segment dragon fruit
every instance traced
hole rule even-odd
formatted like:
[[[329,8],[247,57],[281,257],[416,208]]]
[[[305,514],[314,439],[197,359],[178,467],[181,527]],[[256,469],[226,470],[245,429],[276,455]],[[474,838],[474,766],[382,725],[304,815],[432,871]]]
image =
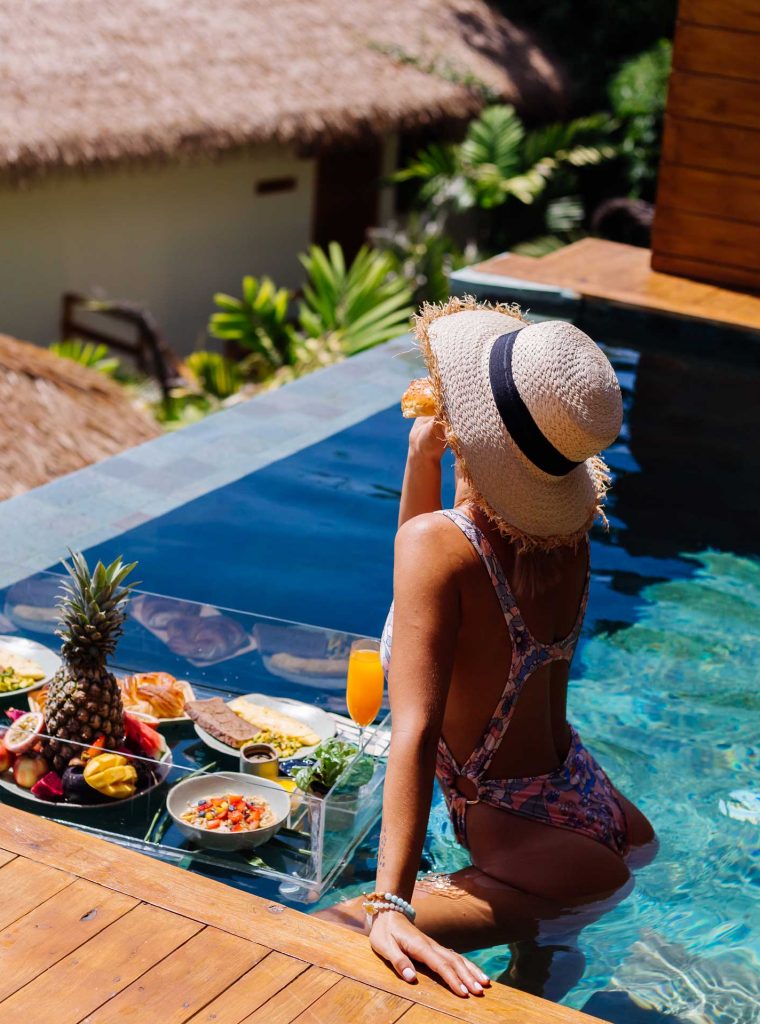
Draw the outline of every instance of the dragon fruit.
[[[60,776],[54,771],[50,771],[35,783],[31,790],[32,794],[41,799],[53,801],[62,800],[64,795],[62,780]]]

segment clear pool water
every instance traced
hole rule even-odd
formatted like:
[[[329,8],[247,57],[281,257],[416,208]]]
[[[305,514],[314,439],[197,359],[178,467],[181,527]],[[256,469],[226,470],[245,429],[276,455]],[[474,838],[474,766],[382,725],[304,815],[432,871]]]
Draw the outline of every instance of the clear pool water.
[[[572,674],[569,714],[618,785],[641,805],[657,828],[662,848],[655,862],[638,873],[635,890],[621,905],[581,933],[580,945],[588,960],[584,976],[563,1001],[614,1021],[667,1020],[745,1024],[758,1019],[758,840],[760,836],[760,786],[758,782],[760,566],[757,532],[757,371],[746,361],[725,363],[703,356],[609,348],[624,389],[627,410],[625,431],[608,456],[616,479],[610,510],[611,530],[593,537],[591,602]],[[139,559],[141,579],[150,590],[361,633],[378,634],[390,599],[392,544],[408,426],[394,408],[96,548],[91,555]],[[463,862],[438,798],[425,852],[427,867],[449,871]],[[375,838],[364,844],[346,876],[351,888],[373,877]],[[475,957],[496,974],[508,966],[508,951],[497,948]]]

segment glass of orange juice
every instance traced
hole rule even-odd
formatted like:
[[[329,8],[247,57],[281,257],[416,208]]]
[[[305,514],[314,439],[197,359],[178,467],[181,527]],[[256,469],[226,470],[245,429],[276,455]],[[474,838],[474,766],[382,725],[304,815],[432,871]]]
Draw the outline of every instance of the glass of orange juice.
[[[365,727],[375,720],[381,706],[384,688],[384,676],[380,654],[380,645],[378,641],[369,639],[355,640],[351,647],[348,666],[346,696],[349,713],[353,721],[360,727],[362,734]]]

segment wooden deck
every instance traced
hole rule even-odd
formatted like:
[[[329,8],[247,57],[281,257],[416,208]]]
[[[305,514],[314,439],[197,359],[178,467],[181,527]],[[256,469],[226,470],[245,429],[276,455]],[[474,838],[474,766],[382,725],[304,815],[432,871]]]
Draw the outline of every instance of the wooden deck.
[[[581,1024],[595,1019],[496,984],[481,998],[459,999],[427,977],[412,987],[397,979],[370,951],[365,939],[341,928],[4,805],[0,803],[0,1006],[6,1019],[32,1024],[111,1024],[134,1021],[167,1024],[394,1024],[496,1024]]]
[[[539,259],[506,254],[473,266],[472,271],[494,277],[549,285],[575,292],[583,298],[607,302],[651,312],[662,313],[753,331],[760,331],[760,295],[741,292],[651,270],[651,250],[592,238],[587,238]]]

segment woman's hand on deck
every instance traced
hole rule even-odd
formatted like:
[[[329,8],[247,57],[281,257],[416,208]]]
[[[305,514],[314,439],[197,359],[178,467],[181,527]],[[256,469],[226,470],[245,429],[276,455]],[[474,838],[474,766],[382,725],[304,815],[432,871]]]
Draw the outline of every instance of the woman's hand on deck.
[[[371,946],[376,953],[390,964],[399,976],[409,983],[416,981],[416,972],[412,960],[425,965],[441,977],[457,996],[482,995],[485,987],[490,983],[486,975],[472,963],[454,951],[439,944],[424,934],[402,914],[394,911],[384,911],[375,918],[369,936]]]

